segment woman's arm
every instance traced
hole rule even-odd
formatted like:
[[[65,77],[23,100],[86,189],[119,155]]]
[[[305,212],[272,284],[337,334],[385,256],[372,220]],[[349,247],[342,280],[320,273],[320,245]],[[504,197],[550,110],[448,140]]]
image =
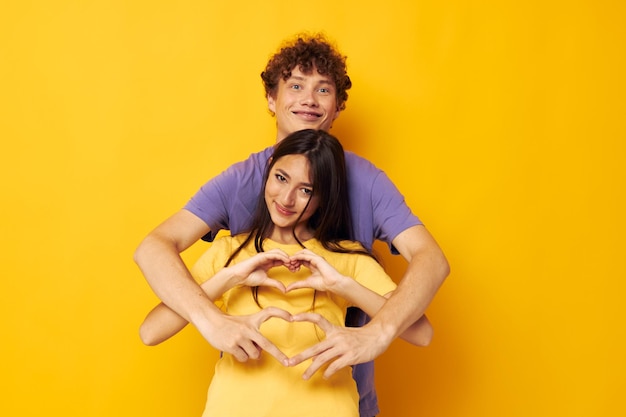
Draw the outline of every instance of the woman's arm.
[[[209,299],[214,302],[226,292],[237,285],[260,286],[270,286],[284,291],[285,289],[282,283],[267,277],[267,272],[270,268],[288,263],[289,259],[283,251],[274,250],[261,253],[240,263],[221,269],[212,277],[201,284],[201,288]],[[188,321],[179,315],[162,302],[148,313],[140,327],[140,336],[143,343],[150,346],[156,345],[168,339],[180,331],[187,325]]]
[[[383,296],[362,285],[353,278],[342,275],[323,258],[308,250],[300,252],[293,257],[301,262],[302,266],[309,268],[313,273],[307,279],[294,283],[287,287],[287,291],[299,288],[312,288],[323,291],[330,291],[343,298],[353,305],[357,306],[370,316],[374,316],[383,306],[392,293],[388,293]],[[400,337],[410,343],[420,346],[426,346],[432,341],[433,329],[425,314],[403,332]]]
[[[393,292],[388,293],[382,296],[371,290],[365,287],[355,280],[349,277],[344,276],[334,293],[342,297],[361,309],[370,316],[374,316],[383,306]],[[425,314],[398,336],[408,342],[418,346],[428,346],[432,340],[433,334],[433,328]]]

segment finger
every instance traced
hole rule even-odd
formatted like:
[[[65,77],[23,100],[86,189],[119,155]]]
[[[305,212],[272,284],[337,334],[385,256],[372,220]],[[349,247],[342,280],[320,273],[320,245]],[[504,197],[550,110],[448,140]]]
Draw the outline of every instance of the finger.
[[[268,307],[251,316],[255,326],[258,329],[262,323],[273,317],[277,317],[287,321],[291,321],[291,313],[276,307]],[[289,366],[289,358],[272,343],[259,332],[255,338],[255,343],[262,349],[271,355],[282,364],[285,366]]]
[[[265,322],[272,317],[279,317],[286,321],[291,321],[291,314],[288,312],[277,307],[267,307],[257,313],[253,314],[252,317],[254,324],[257,329]],[[289,366],[289,358],[279,349],[259,332],[255,337],[255,343],[262,349],[274,357],[279,362],[285,366]]]
[[[301,265],[300,261],[289,259],[289,261],[284,265],[292,272],[296,272],[300,269]]]
[[[316,313],[300,313],[292,316],[292,320],[299,322],[306,321],[311,322],[315,324],[319,327],[327,334],[335,328],[336,326],[331,323],[321,315]]]
[[[290,259],[298,260],[302,261],[313,262],[320,259],[324,259],[324,258],[317,254],[307,249],[304,249],[291,256]]]
[[[320,256],[315,254],[315,253],[308,249],[302,249],[294,254],[292,257],[299,256]]]
[[[310,379],[313,375],[325,365],[329,364],[323,375],[323,378],[328,379],[336,372],[348,365],[349,360],[340,349],[336,349],[335,347],[328,349],[314,358],[310,366],[305,371],[302,377],[306,380]]]
[[[286,289],[283,283],[274,279],[270,278],[266,278],[261,284],[263,286],[276,288],[277,289],[283,293],[285,293]]]
[[[249,357],[245,350],[238,346],[237,347],[229,351],[226,352],[229,353],[239,362],[246,362],[249,358]]]
[[[259,349],[259,355],[260,357],[260,349],[268,353],[278,361],[285,366],[288,366],[288,357],[279,349],[271,342],[259,333],[255,338],[255,343]]]
[[[323,377],[327,379],[331,378],[334,374],[343,368],[347,366],[352,366],[351,356],[347,355],[341,355],[335,359],[327,368],[324,372]]]
[[[240,340],[240,341],[237,347],[233,349],[229,352],[240,362],[245,362],[249,359],[258,359],[260,356],[260,352],[259,348],[255,342],[248,338]]]
[[[315,255],[311,253],[313,252],[303,250],[303,251],[298,252],[290,257],[290,260],[302,263],[305,262],[311,262]]]
[[[289,366],[295,366],[301,363],[322,353],[333,346],[325,340],[312,346],[297,354],[289,359]]]
[[[255,319],[256,327],[259,328],[261,324],[267,320],[272,317],[276,317],[281,318],[286,321],[292,321],[292,315],[285,310],[281,309],[277,307],[270,306],[265,308],[257,313],[254,314]]]
[[[307,280],[300,280],[302,281],[297,281],[290,284],[286,287],[285,292],[289,292],[293,290],[306,288],[308,289],[313,288],[308,282]]]
[[[287,254],[287,253],[279,249],[274,249],[272,250],[267,252],[263,252],[268,259],[278,260],[282,262],[283,263],[288,263],[290,259],[290,258]]]

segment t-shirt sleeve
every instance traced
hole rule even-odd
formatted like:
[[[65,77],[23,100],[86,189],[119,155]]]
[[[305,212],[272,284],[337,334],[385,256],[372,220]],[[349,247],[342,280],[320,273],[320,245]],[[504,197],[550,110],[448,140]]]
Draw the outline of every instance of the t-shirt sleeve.
[[[418,217],[414,215],[406,203],[405,199],[395,185],[383,171],[380,171],[373,182],[372,189],[372,199],[374,219],[375,235],[377,239],[387,242],[391,247],[391,242],[403,231],[413,226],[422,224]]]
[[[233,186],[234,180],[234,176],[227,170],[205,183],[187,203],[184,208],[203,220],[207,224],[211,230],[211,234],[213,237],[222,229],[228,229],[228,206],[227,195],[223,191]]]
[[[374,239],[386,242],[394,254],[398,253],[392,246],[392,242],[400,233],[409,228],[422,223],[407,205],[404,197],[385,173],[367,160],[351,152],[346,152],[346,159],[350,200],[353,224],[354,239],[360,242],[367,248],[371,250]]]
[[[184,208],[203,220],[211,230],[210,234],[206,236],[205,240],[212,241],[220,230],[225,229],[230,230],[233,235],[246,231],[253,215],[262,186],[263,173],[265,168],[268,156],[271,155],[271,147],[263,151],[252,155],[247,159],[232,165],[220,174],[207,182],[197,192],[187,203]]]
[[[355,263],[354,278],[358,283],[380,295],[384,295],[395,290],[397,286],[393,280],[388,276],[381,265],[374,259],[364,255],[359,255]]]

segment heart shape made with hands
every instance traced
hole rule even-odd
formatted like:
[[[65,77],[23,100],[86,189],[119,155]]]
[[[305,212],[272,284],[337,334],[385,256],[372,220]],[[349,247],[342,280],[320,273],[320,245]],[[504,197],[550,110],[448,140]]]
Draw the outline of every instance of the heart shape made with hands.
[[[271,265],[265,264],[265,268],[261,268],[254,271],[251,275],[256,275],[247,283],[243,285],[273,287],[285,294],[294,290],[306,288],[321,291],[329,291],[333,292],[333,286],[336,285],[342,276],[321,257],[307,250],[304,250],[294,255],[290,256],[281,263],[274,261]],[[270,275],[277,276],[273,274],[269,272],[283,267],[293,274],[298,274],[303,267],[308,269],[309,273],[301,274],[300,277],[293,280],[289,278],[285,279],[286,275],[282,275],[283,281],[276,279]]]
[[[290,256],[280,249],[274,249],[269,251],[259,253],[246,260],[232,266],[236,276],[245,277],[228,297],[228,309],[230,315],[237,315],[254,326],[265,339],[262,348],[279,360],[280,353],[273,349],[278,349],[287,357],[299,354],[324,340],[335,327],[343,327],[345,307],[337,303],[329,296],[335,284],[345,278],[327,263],[325,259],[309,250],[303,250]],[[255,299],[246,287],[256,287],[260,290],[254,293]],[[261,311],[252,312],[255,308],[254,304],[261,307]]]
[[[288,312],[277,307],[270,306],[251,316],[256,323],[258,329],[268,341],[289,358],[301,353],[322,341],[328,332],[332,330],[335,326],[319,313],[307,312],[292,315]],[[315,325],[313,328],[310,323]]]

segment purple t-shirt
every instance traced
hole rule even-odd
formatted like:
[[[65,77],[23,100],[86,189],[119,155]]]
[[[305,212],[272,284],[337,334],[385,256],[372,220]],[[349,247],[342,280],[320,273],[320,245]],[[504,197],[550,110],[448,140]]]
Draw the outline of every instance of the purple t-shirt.
[[[422,223],[411,211],[406,204],[404,198],[384,172],[365,159],[351,152],[345,152],[348,187],[353,228],[353,240],[359,241],[364,247],[371,250],[374,240],[381,240],[388,244],[393,253],[397,253],[391,243],[395,237],[408,228]],[[207,240],[212,240],[221,228],[229,230],[233,235],[248,231],[262,185],[264,173],[269,157],[273,154],[274,147],[269,147],[264,150],[250,155],[248,159],[233,165],[216,177],[207,182],[189,201],[184,208],[203,220],[211,230]],[[374,366],[373,361],[353,366],[353,373],[360,395],[360,416],[365,417],[373,416],[379,413],[374,382]],[[350,309],[346,320],[352,326],[365,324],[368,320],[366,315],[357,309]]]

